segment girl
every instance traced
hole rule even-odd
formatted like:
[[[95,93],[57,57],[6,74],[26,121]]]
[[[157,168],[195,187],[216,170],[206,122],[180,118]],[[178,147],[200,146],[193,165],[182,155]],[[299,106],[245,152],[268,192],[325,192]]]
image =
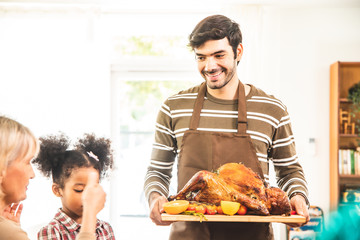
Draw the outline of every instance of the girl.
[[[37,155],[39,148],[39,143],[33,134],[29,129],[18,122],[4,116],[0,116],[0,240],[29,240],[26,232],[22,230],[19,223],[22,205],[15,204],[25,199],[27,187],[29,180],[35,176],[30,161]],[[83,194],[83,221],[82,228],[79,235],[77,236],[77,240],[94,240],[96,214],[103,208],[105,201],[105,193],[99,184],[91,177],[88,182]]]
[[[73,150],[68,150],[71,141],[64,135],[62,134],[57,136],[51,136],[40,138],[41,143],[39,156],[33,161],[41,172],[47,177],[51,176],[53,181],[52,190],[56,196],[61,198],[62,206],[58,211],[52,221],[38,232],[38,240],[55,239],[75,239],[83,225],[83,205],[81,200],[87,181],[89,174],[96,174],[96,181],[98,182],[100,178],[106,175],[106,171],[112,168],[113,161],[110,146],[110,140],[102,138],[97,138],[91,134],[85,134],[83,139],[80,139]],[[97,239],[106,240],[111,239],[115,239],[112,227],[106,222],[97,219],[95,235]]]

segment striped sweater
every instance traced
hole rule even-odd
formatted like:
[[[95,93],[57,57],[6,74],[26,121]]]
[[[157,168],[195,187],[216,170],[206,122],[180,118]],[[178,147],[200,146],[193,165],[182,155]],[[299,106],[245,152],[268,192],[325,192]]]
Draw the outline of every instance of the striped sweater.
[[[273,162],[277,183],[280,188],[286,192],[290,198],[296,194],[300,194],[304,196],[309,205],[307,197],[307,185],[301,165],[299,163],[295,148],[294,138],[291,127],[290,118],[286,108],[282,102],[270,95],[251,85],[251,91],[246,97],[247,117],[248,124],[247,132],[250,136],[265,177],[265,181],[269,183],[269,161]],[[152,151],[150,164],[147,171],[145,179],[144,190],[147,200],[151,192],[158,192],[166,197],[169,195],[169,188],[171,177],[171,173],[176,157],[179,153],[184,133],[189,127],[195,101],[199,90],[199,86],[197,86],[181,92],[168,98],[161,107],[157,118],[155,136],[155,140]],[[198,131],[237,132],[237,104],[238,100],[224,100],[216,98],[207,93],[205,97],[204,104],[200,116]]]

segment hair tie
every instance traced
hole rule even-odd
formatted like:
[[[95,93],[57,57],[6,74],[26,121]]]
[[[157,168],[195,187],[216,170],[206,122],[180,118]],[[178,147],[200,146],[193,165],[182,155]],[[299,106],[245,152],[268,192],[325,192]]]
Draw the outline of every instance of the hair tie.
[[[91,151],[86,153],[90,156],[88,157],[91,157],[97,161],[99,161],[98,157]]]

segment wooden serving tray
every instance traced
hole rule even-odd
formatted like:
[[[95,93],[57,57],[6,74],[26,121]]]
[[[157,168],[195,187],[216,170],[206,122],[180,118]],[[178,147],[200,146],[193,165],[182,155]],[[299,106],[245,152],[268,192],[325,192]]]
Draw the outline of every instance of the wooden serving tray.
[[[279,215],[264,216],[252,215],[235,215],[231,216],[215,214],[216,215],[204,215],[207,220],[203,219],[202,221],[215,222],[268,222],[291,223],[306,223],[305,217],[298,215],[283,216]],[[189,215],[184,215],[180,214],[178,215],[174,215],[163,213],[161,216],[163,221],[199,221],[201,220],[199,216]]]

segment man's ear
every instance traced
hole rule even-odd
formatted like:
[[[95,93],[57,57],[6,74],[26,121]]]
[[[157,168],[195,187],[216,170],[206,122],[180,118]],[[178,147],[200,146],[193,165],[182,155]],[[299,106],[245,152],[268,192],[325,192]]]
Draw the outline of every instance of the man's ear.
[[[237,48],[237,52],[236,59],[237,62],[240,61],[243,53],[243,46],[240,42]]]
[[[55,196],[60,197],[62,197],[62,190],[58,184],[54,183],[52,185],[52,190],[55,195]]]

